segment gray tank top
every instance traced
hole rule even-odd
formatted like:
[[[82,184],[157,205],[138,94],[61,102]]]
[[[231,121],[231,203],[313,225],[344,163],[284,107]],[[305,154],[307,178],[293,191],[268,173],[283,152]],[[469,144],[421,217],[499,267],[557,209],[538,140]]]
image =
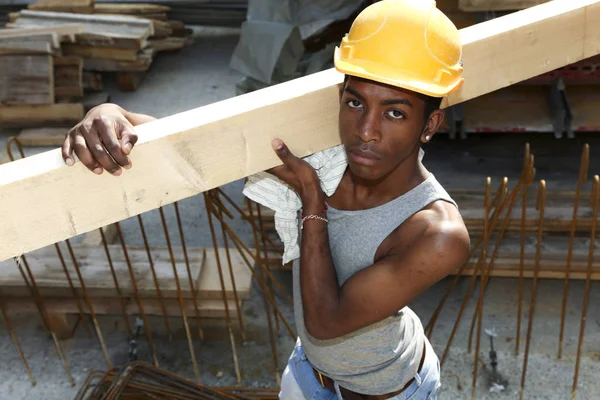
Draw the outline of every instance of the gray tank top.
[[[424,330],[420,319],[409,307],[405,307],[392,316],[343,337],[327,340],[319,340],[309,335],[305,328],[299,277],[299,259],[293,262],[293,291],[296,328],[308,359],[317,370],[338,382],[343,387],[362,394],[381,394],[398,390],[416,375],[424,346]],[[352,211],[338,210],[330,206],[328,211],[330,247],[340,286],[355,273],[373,264],[378,246],[404,221],[434,201],[441,200],[457,205],[431,173],[426,180],[411,190],[387,203],[371,209]]]

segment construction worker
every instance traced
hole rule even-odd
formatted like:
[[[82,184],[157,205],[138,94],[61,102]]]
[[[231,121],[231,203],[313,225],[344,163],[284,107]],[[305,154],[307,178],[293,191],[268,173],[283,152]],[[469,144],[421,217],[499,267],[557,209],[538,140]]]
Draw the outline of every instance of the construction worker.
[[[442,99],[462,85],[461,45],[457,29],[431,0],[383,0],[369,6],[361,12],[335,52],[335,68],[346,76],[339,95],[339,131],[348,162],[334,194],[328,196],[323,192],[316,171],[304,160],[294,156],[281,140],[274,140],[271,146],[284,164],[269,171],[294,189],[302,201],[300,256],[294,265],[294,305],[298,340],[282,377],[280,399],[435,399],[441,383],[439,361],[425,334],[421,321],[408,305],[435,283],[457,269],[467,259],[470,245],[468,232],[454,201],[421,162],[420,152],[423,144],[430,141],[443,121],[444,113],[439,108]],[[121,175],[121,167],[131,168],[128,156],[137,139],[132,127],[155,118],[129,112],[112,103],[93,109],[67,136],[63,148],[64,161],[72,165],[72,152],[76,153],[83,164],[96,173],[106,170],[115,175]]]

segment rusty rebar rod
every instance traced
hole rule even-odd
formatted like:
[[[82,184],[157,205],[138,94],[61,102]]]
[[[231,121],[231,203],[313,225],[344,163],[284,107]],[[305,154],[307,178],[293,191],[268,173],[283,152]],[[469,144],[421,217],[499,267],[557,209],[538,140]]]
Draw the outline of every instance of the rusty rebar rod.
[[[271,311],[269,302],[267,300],[267,293],[263,293],[263,297],[265,306],[265,310],[267,318],[267,322],[269,333],[269,338],[272,352],[274,373],[278,383],[280,374],[279,372],[278,363],[277,350],[275,342],[275,335],[273,330],[273,326],[271,318]],[[253,228],[253,233],[256,252],[256,264],[258,268],[258,273],[261,277],[261,279],[265,279],[266,273],[264,273],[266,257],[264,260],[261,254],[260,246],[256,229]],[[246,199],[251,219],[253,217],[253,207],[251,199]],[[272,286],[267,283],[269,290],[269,296],[276,302]],[[259,216],[259,225],[262,230],[262,222]],[[267,250],[265,247],[265,258],[267,255]],[[260,205],[258,203],[256,208],[260,209]],[[276,315],[275,311],[272,313]]]
[[[87,289],[82,275],[79,266],[77,259],[69,240],[67,239],[65,242],[69,251],[76,272],[80,283],[84,298],[88,306],[96,332],[104,354],[108,367],[112,367],[112,365],[100,327],[90,298],[87,292]]]
[[[174,206],[180,239],[186,267],[190,289],[191,290],[194,307],[195,312],[199,338],[203,340],[204,336],[203,331],[201,327],[201,321],[198,307],[197,294],[194,285],[194,280],[192,277],[191,271],[190,264],[187,251],[186,242],[182,226],[179,210],[178,203],[174,201]]]
[[[461,265],[458,272],[455,276],[438,305],[425,328],[425,332],[428,337],[431,338],[433,334],[433,329],[442,310],[447,300],[463,274],[463,272],[469,263],[469,261],[473,256],[483,241],[483,237],[480,237],[475,244],[471,246],[471,250],[466,262]],[[495,228],[499,217],[507,203],[505,196],[499,207],[492,215],[489,229],[492,232]],[[528,142],[525,147],[525,157],[526,163],[521,173],[521,177],[527,173],[527,167],[530,157],[529,146]],[[519,184],[522,179],[520,178],[515,188],[511,192],[508,197],[509,199],[517,194],[520,189]],[[497,191],[496,196],[492,202],[492,204],[498,204],[498,195],[504,195],[504,192]],[[471,283],[476,278],[475,274],[471,278]]]
[[[72,386],[75,387],[75,382],[70,369],[68,362],[66,358],[60,341],[57,337],[54,329],[49,322],[46,308],[38,289],[24,254],[19,258],[14,258],[15,262],[28,288],[30,289],[32,297],[39,300],[39,311],[43,321],[44,321],[48,328],[64,366]],[[29,276],[32,282],[28,282],[26,275],[22,272],[21,258]]]
[[[137,218],[145,248],[146,254],[148,259],[149,267],[153,280],[154,285],[161,309],[167,332],[170,341],[172,341],[172,335],[170,327],[169,319],[167,313],[162,294],[155,269],[154,262],[152,256],[143,221],[142,216],[138,214]]]
[[[212,191],[207,192],[204,193],[204,198],[212,240],[219,276],[222,300],[225,308],[226,319],[232,350],[232,355],[238,384],[241,383],[241,375],[234,336],[232,331],[228,300],[225,288],[224,279],[222,269],[219,247],[217,242],[217,238],[212,217],[214,213],[218,215],[218,219],[223,225],[223,213],[218,210],[216,206],[213,205],[213,196]]]
[[[7,311],[5,306],[3,297],[0,292],[0,309],[2,312],[7,328],[12,339],[14,343],[17,348],[19,355],[28,375],[31,382],[32,386],[36,386],[36,381],[28,364],[21,346],[19,341],[15,333]]]
[[[121,230],[119,222],[115,222],[115,226],[119,239],[128,269],[133,290],[135,299],[144,324],[144,328],[155,366],[158,367],[159,365],[155,350],[152,336],[149,324],[141,300],[137,286],[135,275],[131,261],[129,257],[125,240]]]
[[[534,156],[530,155],[531,162],[527,168],[529,169],[529,178],[524,182],[524,186],[522,196],[522,217],[520,251],[519,276],[518,283],[518,292],[517,317],[516,330],[515,351],[515,355],[518,355],[520,346],[521,323],[522,317],[523,288],[524,284],[525,250],[525,243],[526,237],[525,228],[525,224],[527,212],[527,197],[530,185],[531,187],[535,175],[534,160]]]
[[[84,316],[83,309],[81,305],[79,297],[73,285],[73,283],[61,250],[57,242],[54,245],[61,264],[69,285],[70,289],[78,309],[80,318],[84,325],[84,327],[89,337],[91,338],[91,332],[87,321]]]
[[[472,390],[472,399],[475,399],[476,390],[477,374],[479,363],[479,352],[483,303],[484,293],[484,270],[483,266],[487,257],[487,250],[490,233],[489,229],[489,216],[491,209],[490,196],[491,182],[491,178],[487,176],[486,183],[484,202],[485,217],[484,218],[484,234],[483,243],[480,255],[480,259],[478,263],[478,267],[480,272],[480,296],[476,308],[479,315],[475,356],[473,373]],[[506,178],[500,188],[506,188]]]
[[[577,389],[580,366],[580,362],[585,329],[591,282],[591,277],[594,254],[596,235],[596,225],[598,216],[600,180],[598,175],[593,176],[593,197],[593,220],[592,231],[590,235],[590,242],[588,256],[587,276],[586,277],[580,327],[580,333],[578,341],[578,345],[572,389],[572,395],[571,399],[575,400]]]
[[[230,277],[232,285],[234,300],[236,304],[236,308],[238,320],[240,327],[240,333],[243,343],[246,339],[243,319],[243,315],[240,308],[241,302],[238,295],[236,283],[235,276],[233,269],[230,251],[227,237],[227,233],[225,228],[223,224],[220,224],[223,241],[224,246],[228,263]],[[219,196],[219,192],[214,190],[211,194],[216,198]],[[217,204],[219,208],[224,207],[224,205],[220,200]]]
[[[589,145],[585,144],[583,148],[580,163],[580,168],[577,182],[575,198],[573,208],[573,212],[567,257],[563,294],[563,298],[561,312],[561,319],[559,337],[558,359],[562,359],[562,351],[564,335],[564,329],[566,314],[567,299],[569,286],[569,280],[570,278],[574,239],[576,227],[578,211],[580,195],[582,187],[586,184],[588,179],[589,157]],[[594,218],[592,221],[592,229],[595,229],[596,222]]]
[[[122,314],[128,334],[128,337],[132,337],[132,332],[127,314],[124,298],[120,288],[112,260],[105,234],[102,226],[99,230],[104,249],[107,259],[115,287],[116,290],[119,297]]]
[[[539,216],[540,226],[537,238],[535,260],[534,272],[531,295],[526,343],[526,347],[525,352],[522,372],[520,394],[520,399],[522,400],[523,396],[526,376],[529,352],[535,308],[535,303],[536,299],[539,268],[541,253],[541,246],[543,234],[543,229],[546,195],[546,182],[542,179],[539,184],[539,188],[536,208],[539,210]]]
[[[188,323],[184,300],[180,284],[174,255],[171,243],[163,207],[159,207],[159,211],[161,220],[169,253],[176,285],[179,303],[189,348],[190,353],[192,360],[194,369],[197,379],[200,379],[200,374],[196,359],[195,351]]]
[[[262,278],[257,274],[252,264],[248,259],[244,251],[256,262],[255,256],[252,252],[233,230],[224,222],[222,218],[220,220],[218,215],[214,215],[221,222],[219,223],[224,224],[226,230],[234,245],[243,259],[245,263],[251,272],[254,278],[261,288],[263,292],[267,291],[266,285]],[[273,298],[268,294],[267,299],[274,307],[289,333],[292,339],[296,340],[296,335],[279,308],[277,307]]]

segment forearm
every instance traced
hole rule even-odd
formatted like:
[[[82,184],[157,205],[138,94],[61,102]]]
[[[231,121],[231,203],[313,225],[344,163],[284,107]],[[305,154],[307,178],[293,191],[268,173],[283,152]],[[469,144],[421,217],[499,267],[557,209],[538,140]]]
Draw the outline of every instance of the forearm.
[[[330,250],[327,223],[318,219],[316,220],[307,220],[304,224],[302,231],[302,238],[300,264],[300,277],[305,326],[310,334],[318,339],[328,335],[328,327],[334,320],[334,316],[339,304],[340,292],[337,277]],[[316,214],[323,210],[326,202],[316,196],[303,200],[305,214]]]

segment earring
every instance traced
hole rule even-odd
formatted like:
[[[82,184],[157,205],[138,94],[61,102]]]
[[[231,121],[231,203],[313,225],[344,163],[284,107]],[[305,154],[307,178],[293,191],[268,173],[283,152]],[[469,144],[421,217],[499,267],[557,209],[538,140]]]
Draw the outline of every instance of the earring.
[[[430,136],[426,136],[425,138],[427,142],[428,141],[430,140]]]

